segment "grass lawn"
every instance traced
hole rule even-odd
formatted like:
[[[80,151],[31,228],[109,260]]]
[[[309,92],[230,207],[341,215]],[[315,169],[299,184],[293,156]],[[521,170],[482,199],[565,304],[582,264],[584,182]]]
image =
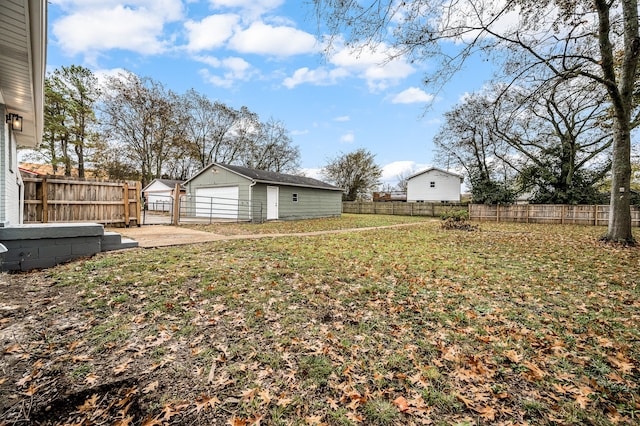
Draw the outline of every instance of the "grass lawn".
[[[160,249],[141,249],[100,255],[44,271],[0,276],[0,425],[37,424],[354,425],[431,424],[440,425],[511,424],[587,425],[640,424],[640,250],[600,244],[603,228],[482,223],[478,232],[444,231],[437,220],[409,226],[339,234],[228,241]],[[246,226],[254,232],[282,233],[351,227],[348,223],[413,220],[409,218],[346,217],[342,219]],[[240,225],[230,225],[230,234]]]
[[[371,215],[343,214],[341,217],[292,221],[273,221],[260,224],[244,223],[223,223],[182,225],[191,228],[223,235],[269,234],[286,234],[316,232],[374,227],[380,227],[411,223],[416,223],[437,220],[431,217],[417,216]]]

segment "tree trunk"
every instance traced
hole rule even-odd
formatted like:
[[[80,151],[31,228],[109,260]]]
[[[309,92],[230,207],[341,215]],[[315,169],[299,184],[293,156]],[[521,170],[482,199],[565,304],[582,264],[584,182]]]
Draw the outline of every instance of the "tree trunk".
[[[616,117],[614,128],[614,135],[612,161],[612,185],[611,190],[608,229],[605,239],[609,241],[627,243],[633,243],[632,227],[630,207],[630,178],[631,174],[630,157],[630,150],[631,142],[629,128]]]

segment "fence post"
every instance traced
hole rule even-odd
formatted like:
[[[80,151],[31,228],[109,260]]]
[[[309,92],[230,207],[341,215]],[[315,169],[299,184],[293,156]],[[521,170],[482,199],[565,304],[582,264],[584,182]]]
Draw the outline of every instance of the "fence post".
[[[137,180],[136,185],[135,195],[136,203],[136,225],[139,227],[141,224],[141,182]]]
[[[43,178],[42,179],[42,222],[44,223],[48,223],[48,197],[47,178],[45,177]]]
[[[129,186],[127,182],[123,182],[123,189],[124,193],[123,197],[124,211],[124,217],[125,227],[129,227],[130,220],[129,197]]]
[[[500,222],[500,204],[497,204],[496,207],[496,222]]]
[[[598,224],[598,205],[594,205],[594,226],[597,226]]]
[[[180,203],[180,184],[176,183],[173,193],[174,198],[173,201],[173,225],[177,226],[179,225]]]

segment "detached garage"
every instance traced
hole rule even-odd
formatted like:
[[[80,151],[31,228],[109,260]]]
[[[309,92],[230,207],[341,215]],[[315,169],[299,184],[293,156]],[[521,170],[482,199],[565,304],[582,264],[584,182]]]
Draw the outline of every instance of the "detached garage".
[[[185,212],[187,216],[205,218],[261,222],[267,220],[292,220],[323,217],[340,216],[342,205],[342,189],[312,178],[252,169],[240,166],[212,163],[183,184],[186,189]]]

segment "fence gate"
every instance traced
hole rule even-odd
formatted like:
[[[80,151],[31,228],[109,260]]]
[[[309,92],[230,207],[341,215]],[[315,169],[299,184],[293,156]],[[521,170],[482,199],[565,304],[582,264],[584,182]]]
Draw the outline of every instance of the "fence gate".
[[[136,226],[140,224],[141,202],[141,182],[113,182],[87,179],[71,178],[59,176],[49,176],[47,177],[24,177],[24,208],[23,219],[24,223],[81,222],[93,222],[113,226]]]

